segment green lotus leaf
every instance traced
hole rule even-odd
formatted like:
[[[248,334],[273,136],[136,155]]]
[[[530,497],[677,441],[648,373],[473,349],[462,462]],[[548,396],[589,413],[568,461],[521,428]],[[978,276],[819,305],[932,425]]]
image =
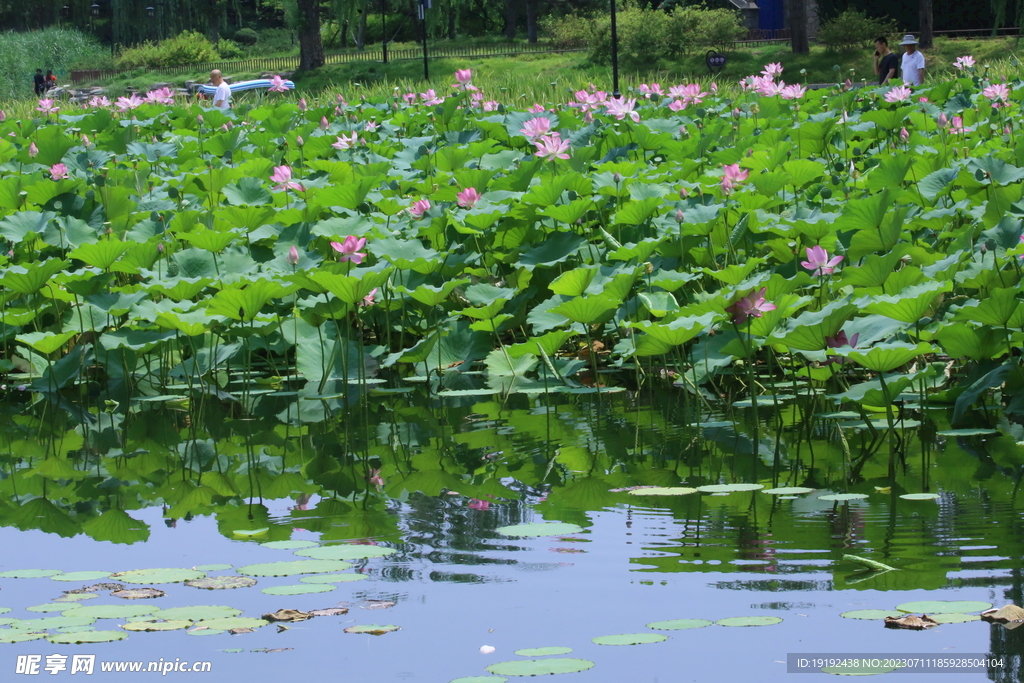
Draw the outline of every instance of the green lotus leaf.
[[[935,493],[912,493],[908,494],[903,494],[898,497],[907,500],[934,500],[940,498],[939,494]]]
[[[752,616],[750,617],[734,617],[717,620],[715,623],[722,626],[735,627],[747,627],[773,625],[783,622],[783,618],[772,616]]]
[[[531,648],[516,650],[513,654],[529,657],[536,657],[568,654],[573,652],[573,648],[554,646],[549,647]]]
[[[532,676],[565,673],[573,673],[590,669],[594,666],[594,662],[587,660],[571,658],[550,658],[546,659],[538,659],[518,660],[498,663],[489,666],[485,669],[493,674],[501,676]]]
[[[110,631],[90,630],[88,631],[81,631],[53,634],[47,637],[48,641],[54,644],[74,644],[93,643],[112,642],[125,639],[128,635],[122,631]]]
[[[979,612],[992,608],[992,604],[987,602],[962,600],[957,601],[933,600],[931,601],[917,601],[904,603],[896,606],[897,610],[908,613],[929,614],[955,614]]]
[[[227,630],[204,627],[200,627],[198,628],[193,628],[185,631],[188,636],[211,636],[225,634]]]
[[[87,626],[92,624],[97,620],[93,617],[83,616],[69,616],[65,614],[62,616],[23,620],[11,624],[12,628],[30,631],[41,631],[73,626]]]
[[[632,490],[628,492],[629,495],[640,496],[682,496],[697,493],[699,489],[684,487],[646,487]]]
[[[843,612],[840,616],[844,618],[867,620],[883,620],[887,617],[903,617],[905,613],[895,610],[866,609]]]
[[[306,594],[328,592],[335,589],[335,586],[327,584],[307,584],[305,585],[293,585],[275,586],[262,589],[262,592],[269,595],[279,595],[286,596]]]
[[[112,574],[109,577],[119,582],[143,584],[178,583],[190,580],[205,578],[205,573],[191,569],[177,568],[159,568],[157,569],[146,569],[125,571]]]
[[[58,259],[48,259],[32,264],[32,268],[27,268],[15,265],[6,269],[0,277],[0,285],[17,293],[23,295],[33,294],[43,288],[51,277],[68,266],[70,262]]]
[[[938,613],[940,614],[928,615],[940,624],[955,623],[963,623],[980,620],[980,616],[968,614],[946,613]]]
[[[152,615],[153,617],[168,621],[184,620],[197,621],[233,617],[240,615],[242,610],[226,606],[199,605],[201,606],[187,606],[162,609]]]
[[[868,498],[868,494],[852,493],[847,493],[843,494],[828,494],[817,497],[818,500],[833,501],[843,501],[860,500]]]
[[[233,565],[229,564],[206,564],[204,565],[198,565],[193,567],[194,570],[206,572],[228,570],[233,568]]]
[[[312,548],[295,550],[294,555],[325,560],[344,560],[374,558],[387,556],[396,553],[395,549],[383,546],[355,544],[343,544],[339,545],[328,545]],[[338,569],[347,569],[347,565]]]
[[[313,541],[291,540],[282,540],[280,541],[271,541],[259,544],[263,547],[278,549],[291,550],[309,548],[319,545]]]
[[[26,569],[24,570],[9,570],[4,572],[0,572],[0,578],[42,578],[51,577],[63,573],[61,570],[57,570]]]
[[[131,245],[131,243],[105,240],[94,243],[82,244],[68,254],[71,258],[80,260],[91,266],[107,271]]]
[[[52,603],[30,606],[25,608],[27,611],[40,613],[61,612],[68,610],[69,608],[68,604]]]
[[[715,622],[702,619],[679,619],[673,620],[647,623],[647,628],[659,630],[680,630],[707,627]]]
[[[56,351],[62,347],[71,339],[76,336],[75,332],[59,334],[51,332],[33,332],[19,335],[15,338],[20,342],[28,346],[44,355],[48,355]]]
[[[149,615],[159,610],[155,606],[132,604],[120,604],[116,605],[84,605],[76,606],[63,612],[65,617],[89,617],[97,619],[117,619]]]
[[[762,484],[745,483],[738,483],[734,484],[726,484],[706,485],[697,487],[698,491],[706,493],[724,493],[754,491],[760,490],[764,488]]]
[[[667,636],[661,634],[645,633],[636,633],[632,634],[623,634],[603,636],[596,637],[591,640],[596,644],[603,645],[629,645],[646,644],[660,642],[667,640]]]
[[[582,532],[583,528],[574,524],[559,522],[541,522],[539,523],[528,523],[499,527],[495,529],[496,532],[507,536],[526,537],[559,536],[572,534]]]
[[[933,353],[934,349],[931,345],[923,342],[916,344],[904,342],[887,342],[874,346],[866,351],[845,347],[833,350],[834,354],[846,357],[874,372],[889,372],[924,354]]]
[[[141,631],[150,632],[161,631],[182,630],[191,626],[193,622],[186,620],[171,620],[167,621],[138,621],[124,624],[120,627],[129,631]]]
[[[798,495],[813,492],[815,489],[804,487],[777,487],[779,488],[764,489],[760,492],[767,494],[776,495]]]
[[[86,581],[95,581],[105,579],[110,577],[110,573],[101,571],[76,571],[54,575],[51,579],[57,581],[69,582]]]
[[[265,577],[336,572],[350,568],[351,564],[340,560],[322,559],[312,559],[308,560],[286,561],[248,565],[239,568],[238,573],[251,576]]]
[[[19,631],[4,630],[0,630],[0,643],[17,643],[41,639],[47,637],[47,633],[39,633]]]
[[[390,632],[400,630],[400,626],[392,625],[365,624],[348,627],[343,630],[347,633],[381,635]]]
[[[322,575],[303,576],[298,580],[302,583],[316,584],[331,583],[340,583],[364,580],[368,577],[364,574],[326,574]]]

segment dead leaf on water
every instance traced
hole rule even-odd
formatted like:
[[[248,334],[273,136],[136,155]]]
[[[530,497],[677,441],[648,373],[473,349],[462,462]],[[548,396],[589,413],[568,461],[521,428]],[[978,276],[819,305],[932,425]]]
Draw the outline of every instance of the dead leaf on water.
[[[321,616],[334,616],[347,614],[350,610],[346,607],[334,607],[332,608],[328,608],[312,610],[308,613],[312,616],[320,617]]]
[[[110,596],[126,599],[148,599],[162,597],[165,595],[165,591],[149,587],[137,588],[114,590]]]
[[[99,583],[79,588],[63,591],[66,594],[76,594],[103,591],[117,591],[125,588],[124,584],[108,582],[109,583]]]
[[[313,614],[309,612],[304,612],[292,609],[279,609],[278,611],[262,615],[263,619],[273,622],[297,622],[306,620],[312,618]]]
[[[382,600],[368,600],[366,603],[360,606],[363,609],[386,609],[395,606],[396,603],[392,601]]]
[[[934,627],[939,625],[939,623],[927,615],[915,616],[917,615],[910,615],[903,617],[885,617],[884,624],[886,628],[921,630]]]
[[[229,629],[228,632],[233,635],[235,635],[247,633],[251,633],[255,632],[255,629],[246,627],[238,628]]]
[[[284,648],[263,648],[253,649],[249,652],[270,653],[274,653],[287,651],[295,649],[290,647]]]
[[[980,614],[980,618],[985,621],[1001,623],[1016,622],[1024,621],[1024,609],[1014,604],[1010,604],[1001,608],[986,610]]]
[[[565,554],[570,554],[583,553],[587,551],[581,549],[571,548],[557,547],[559,548],[550,548],[549,550],[553,552]]]

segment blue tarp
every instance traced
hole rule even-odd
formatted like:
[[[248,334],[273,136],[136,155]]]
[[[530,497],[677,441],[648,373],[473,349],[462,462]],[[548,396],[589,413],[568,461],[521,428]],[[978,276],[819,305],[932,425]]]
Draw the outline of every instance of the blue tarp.
[[[230,84],[231,93],[234,93],[257,89],[266,89],[272,86],[272,81],[268,79],[260,79],[258,80],[246,81]],[[206,95],[211,96],[215,94],[217,87],[210,84],[204,84],[199,87],[199,91]],[[290,90],[295,88],[294,82],[285,79],[283,86]]]

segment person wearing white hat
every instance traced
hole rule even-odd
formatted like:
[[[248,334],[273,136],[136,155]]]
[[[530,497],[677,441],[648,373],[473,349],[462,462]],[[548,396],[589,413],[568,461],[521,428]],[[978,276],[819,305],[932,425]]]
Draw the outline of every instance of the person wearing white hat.
[[[925,60],[923,54],[917,50],[918,41],[910,34],[906,34],[900,44],[905,49],[905,53],[902,58],[901,68],[903,81],[909,85],[922,85],[924,78]]]

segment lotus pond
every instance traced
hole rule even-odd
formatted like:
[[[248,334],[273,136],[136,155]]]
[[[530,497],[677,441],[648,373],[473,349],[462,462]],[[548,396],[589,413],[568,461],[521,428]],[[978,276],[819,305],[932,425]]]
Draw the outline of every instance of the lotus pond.
[[[78,109],[44,99],[31,117],[0,121],[0,371],[0,544],[0,646],[10,667],[19,654],[96,653],[100,660],[209,660],[219,681],[305,673],[357,680],[494,681],[547,673],[582,681],[782,679],[788,652],[1021,654],[1021,631],[977,620],[982,609],[1024,601],[1024,522],[1016,496],[1024,469],[1024,306],[1021,301],[1024,140],[1019,125],[1024,83],[1000,81],[963,60],[958,76],[921,89],[786,86],[774,64],[738,89],[647,84],[620,101],[592,88],[524,111],[473,89],[469,72],[458,72],[451,88],[357,103],[266,98],[224,113],[177,101],[164,91]],[[927,613],[941,625],[925,631],[886,630],[883,618]],[[1012,669],[965,677],[1013,680]]]

